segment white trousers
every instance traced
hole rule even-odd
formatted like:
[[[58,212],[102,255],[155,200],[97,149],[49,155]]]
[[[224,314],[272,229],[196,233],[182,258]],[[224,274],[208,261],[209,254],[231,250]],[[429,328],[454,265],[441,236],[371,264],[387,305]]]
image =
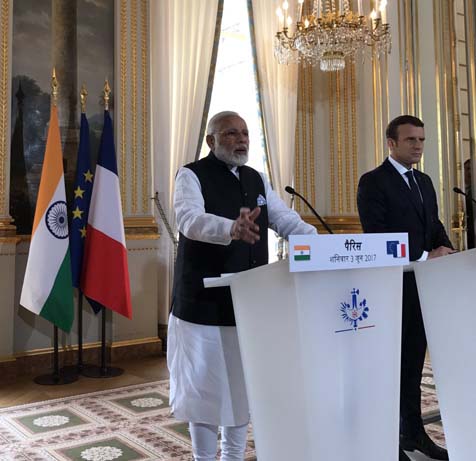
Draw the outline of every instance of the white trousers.
[[[189,422],[189,426],[192,442],[194,461],[215,461],[217,450],[218,426],[200,423]],[[240,426],[224,427],[221,428],[221,461],[243,461],[246,444],[247,428],[248,424]]]

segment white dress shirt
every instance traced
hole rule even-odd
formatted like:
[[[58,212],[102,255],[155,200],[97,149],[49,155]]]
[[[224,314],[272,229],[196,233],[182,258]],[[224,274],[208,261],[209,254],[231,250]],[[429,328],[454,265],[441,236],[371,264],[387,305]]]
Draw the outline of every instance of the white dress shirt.
[[[405,182],[410,189],[410,186],[408,178],[405,174],[409,171],[413,172],[413,168],[408,169],[404,166],[398,162],[389,155],[388,160],[389,158],[389,161],[395,168],[402,177]],[[426,261],[428,257],[428,252],[424,250],[422,254],[418,260],[416,261]],[[420,195],[421,197],[421,192],[417,183]]]
[[[179,420],[223,426],[239,426],[249,422],[249,410],[236,328],[232,326],[217,326],[196,324],[182,320],[171,314],[169,320],[167,361],[170,374],[170,404],[175,417]],[[204,201],[199,180],[195,173],[188,168],[181,168],[176,177],[174,203],[178,230],[189,239],[221,245],[229,245],[232,240],[230,234],[233,220],[205,212]],[[302,221],[299,215],[288,207],[272,189],[265,177],[261,175],[264,182],[269,224],[272,229],[285,238],[292,234],[307,234],[318,233],[314,227]],[[239,173],[237,167],[230,170],[239,178]]]
[[[201,191],[201,186],[198,178],[194,172],[188,168],[182,167],[176,176],[174,202],[174,206],[178,230],[189,239],[198,241],[224,245],[229,245],[232,239],[230,233],[234,220],[210,214],[205,212],[204,200]],[[316,229],[302,220],[298,213],[290,209],[271,187],[264,175],[260,173],[263,180],[267,205],[269,226],[280,235],[285,238],[294,234],[307,234],[316,233]],[[239,174],[236,167],[231,170],[238,178]]]

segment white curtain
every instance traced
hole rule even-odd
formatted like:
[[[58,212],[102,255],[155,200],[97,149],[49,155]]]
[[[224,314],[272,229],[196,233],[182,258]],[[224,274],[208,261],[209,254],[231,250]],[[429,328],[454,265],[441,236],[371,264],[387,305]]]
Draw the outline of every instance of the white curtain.
[[[194,160],[199,138],[199,134],[205,103],[213,47],[218,5],[218,0],[155,0],[150,2],[151,24],[151,86],[153,165],[153,183],[170,223],[174,226],[173,200],[174,178],[179,167]],[[170,292],[171,274],[170,269],[173,265],[171,246],[165,227],[161,225],[162,233],[159,246],[160,282],[165,297]],[[167,323],[168,308],[159,314],[159,323]]]
[[[293,184],[295,151],[295,134],[297,111],[297,65],[293,64],[285,65],[279,64],[274,56],[274,38],[277,31],[277,17],[275,12],[279,2],[272,0],[252,0],[255,39],[257,59],[257,66],[265,129],[273,186],[277,193],[289,203],[290,197],[284,191],[284,186]]]

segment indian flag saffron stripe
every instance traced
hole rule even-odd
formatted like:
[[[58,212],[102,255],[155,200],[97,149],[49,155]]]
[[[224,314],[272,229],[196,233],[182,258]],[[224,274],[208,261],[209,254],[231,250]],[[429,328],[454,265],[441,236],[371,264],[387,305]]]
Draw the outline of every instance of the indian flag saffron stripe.
[[[21,305],[32,312],[45,318],[63,330],[69,332],[72,326],[74,314],[70,256],[69,249],[67,210],[63,168],[63,162],[57,113],[57,109],[54,105],[51,110],[50,122],[37,202],[27,265],[20,300]]]
[[[294,245],[294,251],[310,251],[310,246],[308,245]]]

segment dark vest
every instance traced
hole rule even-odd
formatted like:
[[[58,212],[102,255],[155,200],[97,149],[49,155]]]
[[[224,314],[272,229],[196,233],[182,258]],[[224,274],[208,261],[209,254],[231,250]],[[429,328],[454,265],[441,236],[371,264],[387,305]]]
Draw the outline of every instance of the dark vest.
[[[253,245],[240,241],[233,240],[230,245],[219,245],[190,240],[180,233],[177,258],[175,269],[172,311],[175,316],[189,322],[208,325],[235,326],[235,321],[231,296],[229,287],[210,288],[204,289],[203,278],[219,276],[224,273],[235,273],[263,265],[268,263],[268,244],[267,240],[268,224],[267,205],[262,205],[260,214],[256,221],[260,229],[260,240]],[[207,157],[185,166],[196,174],[200,182],[206,212],[234,220],[238,217],[241,207],[256,208],[259,195],[266,198],[263,180],[257,171],[247,166],[239,167],[240,180],[231,172],[226,164],[210,153]]]

